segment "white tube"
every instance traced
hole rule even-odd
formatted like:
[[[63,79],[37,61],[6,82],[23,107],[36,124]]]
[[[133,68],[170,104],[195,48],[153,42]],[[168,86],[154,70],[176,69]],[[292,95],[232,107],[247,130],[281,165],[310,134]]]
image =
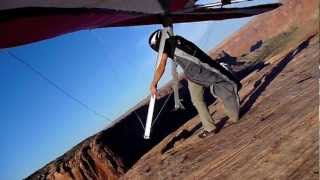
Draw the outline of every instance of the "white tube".
[[[147,119],[145,128],[144,139],[150,139],[151,128],[153,117],[154,110],[155,100],[156,97],[153,95],[151,95],[151,98],[149,104]],[[169,36],[168,33],[170,33],[171,35],[172,29],[171,27],[166,27],[162,29],[162,35],[161,37],[159,49],[157,58],[157,62],[156,69],[157,69],[160,63],[161,57],[162,54],[164,49],[165,41]]]
[[[155,96],[153,95],[151,95],[151,98],[149,104],[147,118],[145,129],[144,139],[150,139],[150,135],[152,122],[154,109],[155,101]]]

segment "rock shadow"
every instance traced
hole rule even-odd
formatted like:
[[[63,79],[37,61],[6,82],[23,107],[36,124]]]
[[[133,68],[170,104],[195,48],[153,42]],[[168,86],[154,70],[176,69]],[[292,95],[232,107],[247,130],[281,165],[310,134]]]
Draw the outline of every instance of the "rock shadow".
[[[250,47],[250,52],[256,51],[255,50],[260,48],[262,46],[263,42],[264,41],[260,40],[258,41],[253,45]]]
[[[225,51],[223,50],[218,56],[215,60],[216,61],[220,63],[225,63],[231,66],[240,66],[244,64],[246,62],[241,62],[236,60],[239,58],[235,57],[234,57],[229,54]]]
[[[290,61],[292,61],[297,54],[298,54],[309,45],[309,41],[311,40],[314,35],[313,35],[303,42],[296,48],[288,53],[271,71],[271,72],[266,74],[258,80],[256,81],[254,85],[254,89],[249,93],[250,97],[245,97],[242,101],[243,102],[248,98],[248,99],[244,105],[242,105],[240,113],[240,117],[241,117],[251,109],[251,108],[258,98],[266,89],[275,78],[280,74]]]
[[[224,127],[226,124],[229,118],[226,116],[222,118],[216,125],[216,127],[215,134],[219,133]]]
[[[201,128],[201,123],[199,123],[190,130],[186,130],[184,129],[183,131],[173,138],[171,140],[161,151],[162,155],[163,154],[169,150],[173,148],[175,143],[181,140],[184,140],[188,138],[194,134],[197,130]]]

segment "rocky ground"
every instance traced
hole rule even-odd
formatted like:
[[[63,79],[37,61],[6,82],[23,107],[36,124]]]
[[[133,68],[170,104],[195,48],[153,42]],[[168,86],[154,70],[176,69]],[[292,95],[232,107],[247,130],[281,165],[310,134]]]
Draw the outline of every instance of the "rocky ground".
[[[210,109],[214,117],[221,120],[219,124],[221,128],[218,132],[204,139],[200,139],[196,135],[199,131],[199,122],[198,115],[169,136],[141,158],[122,179],[247,179],[319,179],[318,142],[318,73],[319,41],[318,36],[313,36],[295,46],[289,48],[281,53],[268,59],[263,67],[255,71],[241,81],[245,85],[241,92],[241,106],[243,115],[239,123],[230,125],[223,113],[223,105],[219,102],[211,105]]]

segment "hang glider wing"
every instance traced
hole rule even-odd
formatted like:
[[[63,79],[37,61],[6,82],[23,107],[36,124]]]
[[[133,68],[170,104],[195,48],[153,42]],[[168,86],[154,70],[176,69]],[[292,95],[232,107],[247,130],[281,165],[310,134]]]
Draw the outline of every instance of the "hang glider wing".
[[[202,8],[194,9],[191,11],[189,10],[185,12],[184,11],[178,12],[173,12],[167,15],[172,21],[172,23],[196,22],[202,21],[217,20],[233,19],[238,18],[248,17],[260,14],[266,12],[270,11],[279,7],[282,4],[276,3],[270,4],[238,8]],[[142,16],[127,20],[124,24],[122,22],[118,23],[116,22],[111,25],[105,26],[106,27],[132,26],[141,25],[162,24],[158,14],[156,15]]]
[[[237,8],[220,8],[216,9],[204,8],[191,12],[177,13],[172,14],[171,18],[174,23],[191,22],[203,21],[214,20],[219,20],[232,19],[239,18],[248,17],[260,14],[266,12],[270,11],[280,6],[280,4],[270,4],[266,5],[262,5],[249,7]]]
[[[195,0],[107,0],[103,1],[93,0],[67,0],[63,1],[37,0],[20,1],[4,0],[0,2],[0,48],[6,48],[38,41],[50,38],[67,33],[87,29],[107,27],[130,26],[156,24],[161,24],[161,17],[164,13],[171,18],[174,23],[203,21],[210,20],[221,20],[225,19],[246,17],[251,16],[275,9],[280,4],[272,4],[248,7],[244,8],[213,8],[203,7],[195,8]]]

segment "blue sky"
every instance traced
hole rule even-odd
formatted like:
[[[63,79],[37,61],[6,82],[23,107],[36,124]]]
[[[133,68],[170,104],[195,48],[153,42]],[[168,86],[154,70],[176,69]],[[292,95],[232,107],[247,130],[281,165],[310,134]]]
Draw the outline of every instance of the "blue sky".
[[[149,94],[149,84],[152,79],[156,55],[148,46],[148,38],[150,34],[161,26],[146,26],[123,28],[110,28],[81,31],[60,36],[52,39],[0,51],[0,79],[1,85],[0,102],[1,106],[0,111],[1,122],[0,133],[1,158],[0,165],[0,179],[12,180],[20,179],[29,175],[33,172],[64,153],[82,140],[106,127],[112,121]],[[175,33],[183,36],[198,44],[201,48],[207,51],[215,46],[250,20],[250,18],[243,19],[185,24],[179,24],[174,26]],[[72,95],[109,119],[104,119],[96,115],[62,93],[29,69],[24,65],[7,54],[5,51],[9,51],[29,64]],[[167,73],[166,78],[162,79],[162,84],[171,78]],[[259,2],[275,2],[271,0]]]

